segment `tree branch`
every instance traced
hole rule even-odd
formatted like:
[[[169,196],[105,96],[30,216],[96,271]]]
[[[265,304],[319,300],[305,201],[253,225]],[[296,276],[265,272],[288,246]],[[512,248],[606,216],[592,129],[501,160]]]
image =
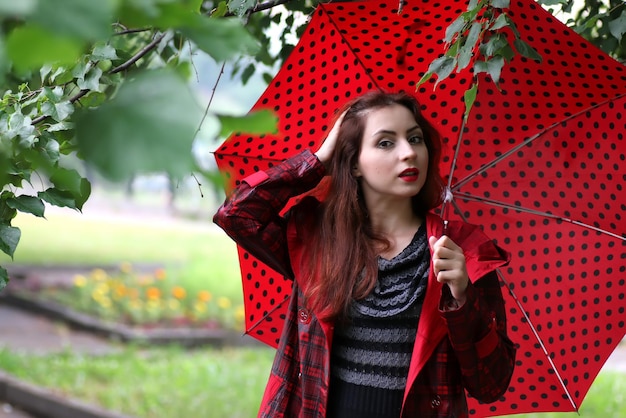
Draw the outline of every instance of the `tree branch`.
[[[69,102],[73,104],[88,93],[91,91],[88,89],[82,89],[76,95],[72,96],[69,100]],[[48,118],[48,115],[41,115],[31,121],[31,125],[35,125],[42,122],[47,118]]]
[[[117,73],[125,70],[128,68],[158,45],[162,39],[166,36],[167,32],[163,32],[162,34],[155,38],[148,44],[127,61],[120,65],[114,68],[109,72],[112,74]]]
[[[267,10],[280,5],[287,3],[292,0],[275,0],[257,4],[252,8],[247,10],[245,14],[250,14]],[[223,16],[228,17],[237,16],[237,13],[228,12]]]
[[[166,31],[160,35],[156,37],[148,44],[127,61],[109,71],[110,75],[116,73],[123,71],[128,68],[158,45],[158,44],[166,35]],[[74,103],[91,91],[88,89],[83,89],[78,93],[69,99],[69,103]],[[49,117],[46,115],[42,115],[32,120],[31,125],[35,125],[40,123]]]

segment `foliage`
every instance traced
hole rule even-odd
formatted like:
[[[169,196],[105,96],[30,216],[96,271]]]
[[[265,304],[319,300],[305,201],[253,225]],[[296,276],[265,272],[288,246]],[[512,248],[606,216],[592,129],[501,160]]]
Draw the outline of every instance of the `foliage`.
[[[122,180],[136,173],[165,172],[178,178],[200,170],[192,156],[192,146],[205,116],[187,82],[191,73],[193,52],[202,51],[219,62],[258,52],[259,44],[237,16],[212,16],[212,4],[199,0],[105,0],[87,3],[81,0],[25,1],[0,0],[0,83],[2,90],[0,111],[0,250],[12,257],[21,237],[20,230],[11,224],[18,211],[44,217],[45,203],[81,210],[91,191],[90,181],[75,168],[77,158],[98,169],[108,179]],[[247,129],[267,131],[275,117],[266,114],[245,125]],[[7,271],[0,267],[0,288],[7,282]],[[232,115],[228,115],[228,123],[232,126]]]
[[[554,15],[560,12],[571,14],[571,17],[567,19],[566,24],[601,49],[622,62],[626,62],[626,18],[626,3],[622,0],[586,0],[581,4],[575,0],[538,0],[541,5],[547,6]]]
[[[27,296],[53,300],[77,311],[92,315],[106,321],[126,324],[131,326],[154,327],[183,326],[216,329],[231,329],[244,332],[244,310],[243,305],[234,306],[232,300],[223,296],[217,297],[207,290],[188,289],[169,277],[165,269],[159,268],[151,272],[136,271],[130,263],[121,263],[119,271],[110,273],[102,269],[93,269],[89,275],[78,274],[74,277],[73,284],[69,289],[61,287],[44,287],[38,290],[31,296],[29,291]]]
[[[474,79],[465,92],[465,118],[469,115],[477,94],[478,82],[477,75],[486,72],[498,87],[502,67],[512,59],[516,52],[525,57],[542,62],[542,57],[538,52],[522,39],[513,20],[507,15],[511,0],[470,0],[466,10],[447,28],[445,36],[446,53],[432,62],[428,70],[420,79],[418,86],[430,79],[433,75],[437,76],[437,84],[451,75],[454,71],[459,72],[469,67],[473,68]],[[600,0],[586,0],[585,7],[569,22],[579,33],[617,58],[626,58],[626,41],[622,38],[626,31],[626,4],[621,0],[608,0],[611,5],[606,5]],[[544,6],[560,6],[559,10],[570,13],[575,0],[539,0]],[[610,12],[604,13],[607,8]]]
[[[78,399],[140,418],[157,417],[206,417],[219,418],[252,417],[257,413],[275,350],[266,347],[251,349],[202,349],[187,351],[173,347],[138,351],[135,347],[129,347],[103,356],[88,356],[78,353],[67,352],[58,354],[30,355],[0,349],[0,362],[3,370],[23,380],[56,390]],[[599,374],[581,406],[580,413],[540,413],[515,415],[516,418],[598,418],[623,417],[626,413],[626,381],[622,372],[611,372],[605,369]]]
[[[207,54],[219,62],[234,61],[234,72],[244,83],[257,71],[269,82],[275,68],[288,56],[318,0],[271,0],[265,3],[249,0],[108,0],[87,2],[83,0],[0,0],[0,192],[0,250],[12,257],[21,237],[21,231],[11,224],[18,211],[43,218],[46,203],[81,210],[92,190],[77,161],[96,168],[109,179],[120,180],[136,173],[160,171],[179,178],[202,170],[192,156],[191,147],[202,131],[202,123],[208,116],[222,122],[222,136],[236,128],[256,134],[273,130],[276,120],[270,113],[250,116],[220,115],[201,109],[187,82],[193,71],[193,55],[198,52]],[[471,67],[475,73],[487,72],[497,84],[500,70],[515,52],[534,59],[541,59],[519,36],[507,14],[508,0],[470,0],[467,10],[447,29],[448,53],[434,61],[426,74],[415,74],[422,81],[434,75],[441,81],[455,70]],[[568,24],[617,59],[626,59],[626,7],[623,0],[584,0],[581,10],[574,10],[575,0],[538,0],[556,13],[562,11],[574,13]],[[477,86],[471,85],[466,93],[466,115],[472,105]],[[0,289],[7,283],[7,271],[0,266]],[[507,32],[514,35],[512,44],[502,34]],[[210,173],[204,173],[209,180],[216,177]]]

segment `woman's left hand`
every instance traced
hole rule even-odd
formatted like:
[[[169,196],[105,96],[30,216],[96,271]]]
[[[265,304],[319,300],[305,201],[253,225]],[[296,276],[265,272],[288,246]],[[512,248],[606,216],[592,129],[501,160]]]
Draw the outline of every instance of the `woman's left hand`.
[[[432,235],[429,239],[431,250],[434,272],[438,282],[448,284],[452,295],[460,306],[464,305],[466,298],[466,291],[469,280],[466,265],[466,260],[462,249],[448,237],[444,235],[438,239]]]

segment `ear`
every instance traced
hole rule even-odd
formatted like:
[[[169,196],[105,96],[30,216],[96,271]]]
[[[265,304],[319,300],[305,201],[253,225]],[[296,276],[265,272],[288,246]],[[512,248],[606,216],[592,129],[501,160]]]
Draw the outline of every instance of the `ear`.
[[[352,173],[354,177],[361,177],[362,175],[359,168],[358,169],[358,165],[354,165],[352,168]]]

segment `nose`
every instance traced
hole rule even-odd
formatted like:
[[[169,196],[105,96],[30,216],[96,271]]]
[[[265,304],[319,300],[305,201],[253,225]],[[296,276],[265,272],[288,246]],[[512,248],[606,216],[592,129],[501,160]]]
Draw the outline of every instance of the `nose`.
[[[410,160],[415,159],[417,155],[416,151],[412,145],[405,139],[400,142],[400,156],[402,161]]]

